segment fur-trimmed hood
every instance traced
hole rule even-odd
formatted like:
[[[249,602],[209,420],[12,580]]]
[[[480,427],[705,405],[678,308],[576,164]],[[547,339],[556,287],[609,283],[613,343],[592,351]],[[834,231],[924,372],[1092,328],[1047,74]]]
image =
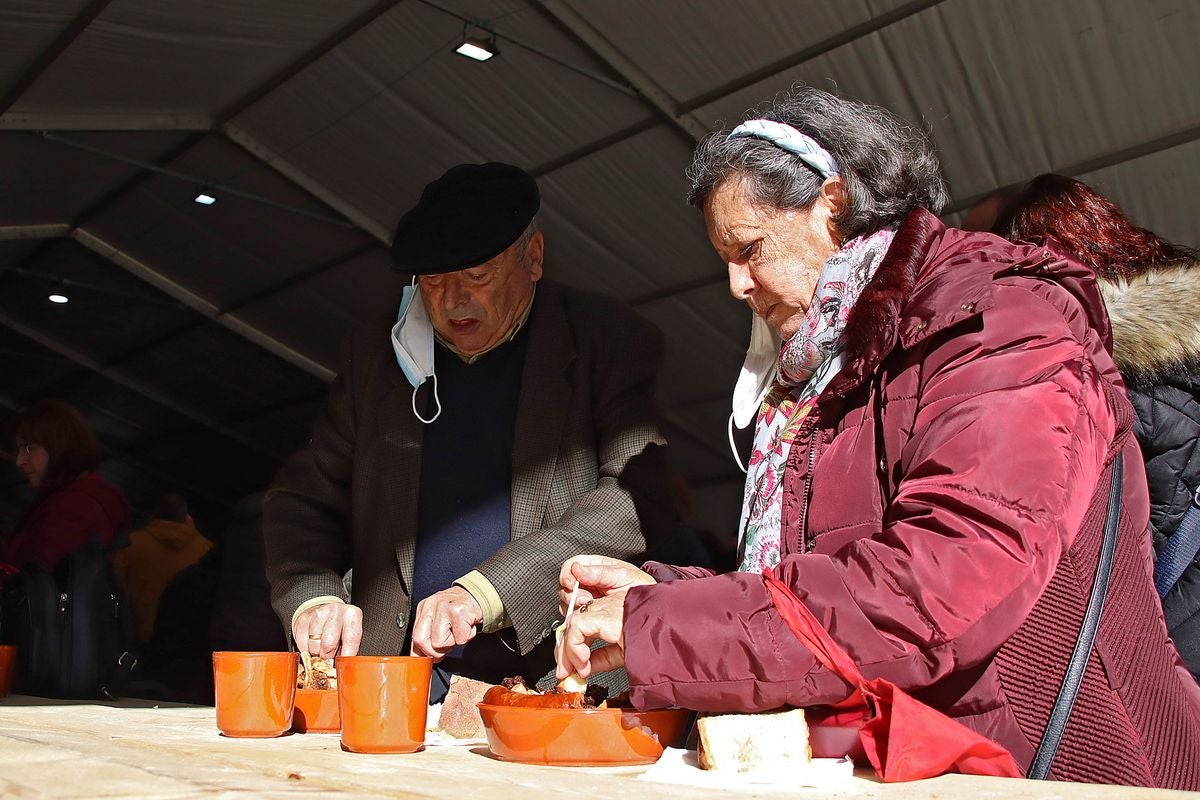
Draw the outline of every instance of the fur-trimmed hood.
[[[1106,303],[1112,328],[1114,360],[1131,388],[1147,388],[1181,374],[1200,372],[1200,262],[1187,265],[1159,267],[1127,280],[1100,280],[1100,287]]]

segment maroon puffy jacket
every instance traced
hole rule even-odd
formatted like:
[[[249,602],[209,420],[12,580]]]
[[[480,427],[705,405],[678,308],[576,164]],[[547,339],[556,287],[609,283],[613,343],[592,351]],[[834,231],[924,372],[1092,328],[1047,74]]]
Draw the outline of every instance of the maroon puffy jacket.
[[[1132,411],[1108,351],[1108,320],[1090,271],[1043,248],[1015,246],[993,236],[949,229],[920,209],[909,216],[854,310],[842,340],[847,365],[826,388],[791,448],[784,490],[782,560],[775,570],[871,677],[884,677],[1009,749],[1025,768],[1041,736],[1076,639],[1097,561],[1113,457],[1125,451],[1124,507],[1112,581],[1097,641],[1051,774],[1056,779],[1200,789],[1200,689],[1181,664],[1166,631],[1152,582],[1147,491],[1136,442],[1130,434]],[[664,584],[630,589],[625,606],[625,656],[635,705],[735,712],[832,703],[848,695],[847,684],[820,666],[776,614],[761,577],[743,572],[705,578],[699,571],[648,566]]]

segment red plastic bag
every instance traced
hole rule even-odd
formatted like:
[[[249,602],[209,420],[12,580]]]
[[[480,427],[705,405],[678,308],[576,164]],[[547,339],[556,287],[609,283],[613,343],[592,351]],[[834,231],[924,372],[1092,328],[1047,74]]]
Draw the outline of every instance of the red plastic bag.
[[[900,782],[933,777],[950,772],[1003,777],[1023,777],[1016,763],[1007,750],[939,711],[917,700],[887,679],[866,680],[847,652],[834,641],[815,616],[791,590],[767,571],[763,575],[775,607],[801,642],[809,649],[823,666],[848,681],[856,690],[847,701],[837,704],[838,709],[857,706],[869,711],[859,734],[866,756],[883,782]]]

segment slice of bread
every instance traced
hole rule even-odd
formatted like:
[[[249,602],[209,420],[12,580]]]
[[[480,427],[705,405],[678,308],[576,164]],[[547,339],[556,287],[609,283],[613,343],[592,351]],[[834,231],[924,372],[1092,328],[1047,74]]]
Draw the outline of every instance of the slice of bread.
[[[488,689],[492,688],[493,684],[466,678],[460,675],[452,675],[448,691],[441,708],[438,726],[447,734],[455,738],[466,739],[480,738],[486,736],[481,716],[477,706]]]
[[[808,765],[812,760],[806,720],[802,708],[783,711],[754,714],[738,714],[703,716],[697,722],[699,736],[698,759],[702,769],[743,772],[770,770],[785,770]]]

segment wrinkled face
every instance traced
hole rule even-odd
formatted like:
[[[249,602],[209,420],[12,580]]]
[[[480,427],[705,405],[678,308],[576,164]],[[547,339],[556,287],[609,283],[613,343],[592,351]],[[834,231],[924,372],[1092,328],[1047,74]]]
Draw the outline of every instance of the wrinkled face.
[[[743,301],[785,341],[797,332],[812,299],[822,265],[840,246],[833,217],[843,195],[840,179],[830,178],[812,206],[805,210],[776,209],[754,204],[745,189],[743,180],[735,176],[718,185],[706,201],[704,211],[709,237],[718,254],[728,267],[731,295]]]
[[[49,464],[49,452],[40,444],[26,441],[20,437],[16,437],[16,465],[24,474],[29,485],[35,490],[39,488],[44,480]]]
[[[444,274],[422,276],[418,278],[424,305],[434,328],[440,336],[469,356],[486,350],[503,339],[523,313],[533,293],[534,285],[542,276],[544,241],[541,232],[535,232],[523,250],[519,243],[515,243],[495,258],[477,266]]]

